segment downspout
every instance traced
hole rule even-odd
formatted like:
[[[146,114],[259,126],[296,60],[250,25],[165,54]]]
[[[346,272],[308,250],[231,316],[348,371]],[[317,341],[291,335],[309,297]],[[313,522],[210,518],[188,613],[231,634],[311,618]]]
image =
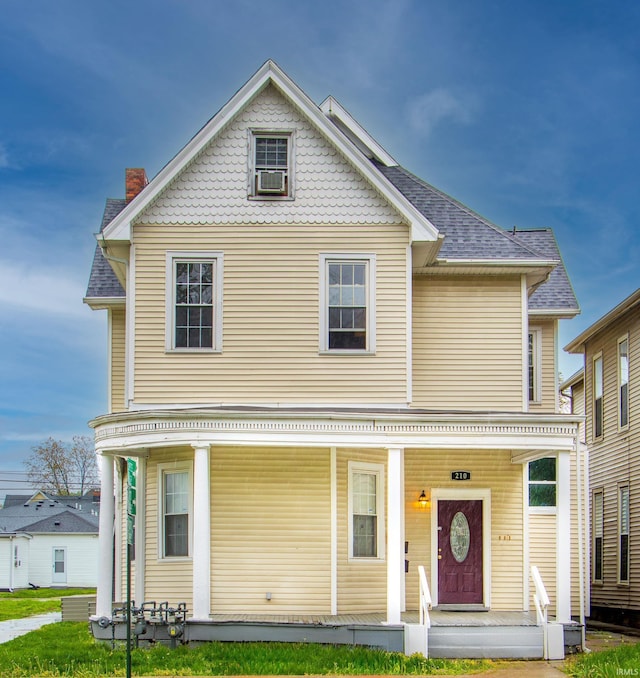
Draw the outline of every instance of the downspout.
[[[578,553],[579,575],[579,620],[581,627],[581,648],[584,653],[587,650],[586,645],[586,632],[585,603],[584,599],[585,593],[584,550],[583,517],[583,479],[581,458],[582,453],[578,430],[576,437],[576,483],[578,522]]]
[[[9,562],[9,591],[13,593],[14,585],[14,572],[13,574],[14,566],[14,559],[13,544],[14,536],[10,534],[9,539],[9,555],[10,553]]]

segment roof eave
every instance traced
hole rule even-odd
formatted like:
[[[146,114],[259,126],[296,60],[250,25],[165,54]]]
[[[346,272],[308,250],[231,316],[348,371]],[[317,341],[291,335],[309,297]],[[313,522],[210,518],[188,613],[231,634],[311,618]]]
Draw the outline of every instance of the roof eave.
[[[115,306],[126,306],[126,297],[115,297],[84,297],[82,302],[86,304],[93,310],[102,310],[111,308]]]
[[[563,350],[567,352],[576,354],[585,352],[585,343],[608,325],[618,319],[625,313],[640,303],[640,289],[638,289],[621,302],[615,307],[586,329],[577,337],[565,346]]]

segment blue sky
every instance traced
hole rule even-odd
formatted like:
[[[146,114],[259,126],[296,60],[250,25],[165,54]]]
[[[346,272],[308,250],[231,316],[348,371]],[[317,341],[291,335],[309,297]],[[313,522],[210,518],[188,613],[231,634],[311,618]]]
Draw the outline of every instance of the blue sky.
[[[583,312],[577,319],[562,322],[561,346],[639,286],[640,231],[637,220],[640,167],[640,4],[634,1],[554,0],[294,0],[135,0],[0,0],[0,490],[4,471],[20,469],[32,446],[51,436],[65,440],[90,432],[85,422],[106,410],[106,317],[82,304],[105,197],[124,197],[124,167],[145,167],[151,178],[269,57],[273,59],[318,103],[332,93],[401,164],[502,227],[553,227]],[[560,361],[565,378],[580,365],[575,357]]]

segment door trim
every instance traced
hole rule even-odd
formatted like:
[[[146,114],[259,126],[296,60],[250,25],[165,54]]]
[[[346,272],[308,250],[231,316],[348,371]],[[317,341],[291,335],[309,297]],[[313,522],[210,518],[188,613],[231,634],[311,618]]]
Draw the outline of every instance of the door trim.
[[[66,584],[68,579],[68,571],[67,550],[67,546],[52,546],[52,571],[51,578],[52,584]],[[57,574],[55,571],[56,560],[55,556],[57,551],[62,551],[64,556],[62,561],[63,563],[64,569],[62,574],[64,575],[63,579],[57,579]]]
[[[438,605],[438,533],[437,529],[438,511],[438,500],[479,500],[483,502],[482,508],[483,550],[483,606],[490,609],[491,604],[491,488],[431,488],[431,495],[432,504],[431,509],[431,594],[434,606]]]

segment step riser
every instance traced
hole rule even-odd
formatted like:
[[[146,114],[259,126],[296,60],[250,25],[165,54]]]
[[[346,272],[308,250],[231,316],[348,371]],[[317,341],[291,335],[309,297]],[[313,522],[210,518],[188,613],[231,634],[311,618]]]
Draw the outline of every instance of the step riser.
[[[429,631],[428,640],[429,646],[428,651],[431,658],[483,658],[506,659],[539,659],[543,657],[543,631],[541,627],[432,627]]]

